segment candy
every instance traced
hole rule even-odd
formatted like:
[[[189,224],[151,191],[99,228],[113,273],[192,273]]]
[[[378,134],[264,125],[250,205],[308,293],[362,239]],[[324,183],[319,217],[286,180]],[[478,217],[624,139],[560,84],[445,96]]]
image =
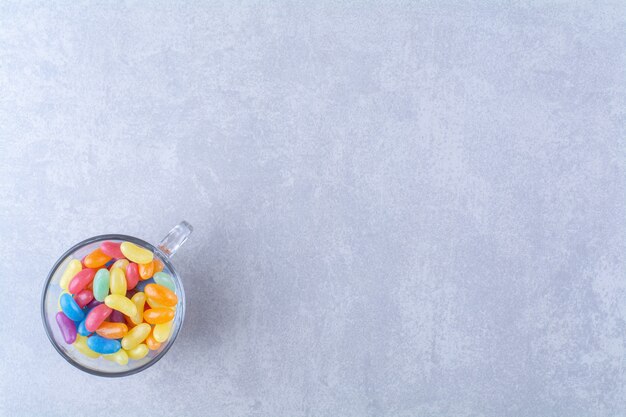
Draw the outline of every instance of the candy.
[[[85,289],[87,290],[83,290],[74,296],[74,299],[80,308],[82,308],[89,304],[94,298],[94,296],[91,290]]]
[[[150,350],[157,350],[160,348],[161,344],[161,343],[155,340],[153,335],[151,331],[151,334],[146,338],[145,343],[149,349]]]
[[[121,349],[116,352],[112,354],[103,355],[103,358],[115,362],[120,365],[124,366],[128,363],[129,359],[127,352],[122,349]]]
[[[135,305],[137,309],[137,313],[131,317],[132,322],[136,325],[141,323],[143,321],[143,317],[144,307],[146,299],[144,292],[138,292],[132,296],[131,300]]]
[[[125,324],[121,323],[103,322],[96,331],[97,334],[105,338],[110,339],[118,339],[124,337],[128,332],[128,328]]]
[[[84,336],[79,334],[76,338],[75,342],[73,344],[74,347],[82,354],[91,358],[97,358],[101,355],[100,354],[91,350],[87,344],[87,337]]]
[[[138,265],[135,263],[129,263],[127,267],[126,268],[126,274],[127,286],[129,290],[135,288],[139,280],[139,274]]]
[[[120,246],[121,251],[127,259],[138,264],[145,264],[151,262],[153,259],[153,253],[146,249],[129,242],[123,242]]]
[[[150,262],[146,264],[139,264],[138,268],[140,277],[143,281],[152,277],[154,273],[154,264],[152,260],[151,262]]]
[[[119,311],[127,316],[131,317],[137,314],[137,309],[131,300],[122,295],[115,294],[111,294],[105,298],[105,304],[111,308]]]
[[[94,333],[86,329],[86,317],[85,319],[81,321],[77,327],[77,331],[79,335],[86,336],[88,336]]]
[[[61,276],[59,284],[63,290],[67,290],[70,282],[75,275],[82,270],[82,265],[79,260],[73,259],[68,264],[62,276]]]
[[[68,291],[73,294],[76,294],[86,288],[88,284],[92,281],[95,275],[96,271],[95,269],[87,268],[80,271],[73,277],[68,286]]]
[[[110,290],[111,294],[115,294],[119,295],[124,296],[126,295],[127,287],[126,279],[123,270],[120,268],[112,267],[110,271]]]
[[[63,312],[67,317],[73,321],[82,321],[85,317],[84,313],[81,308],[70,294],[62,294],[60,300],[60,305]]]
[[[85,328],[90,332],[94,332],[111,313],[113,310],[106,305],[102,304],[97,306],[90,311],[85,320]]]
[[[106,241],[101,243],[100,248],[101,251],[112,258],[118,258],[116,259],[124,258],[124,256],[120,249],[120,247],[121,243],[119,243],[108,241]]]
[[[145,340],[151,331],[151,326],[146,323],[141,323],[129,331],[122,339],[122,347],[127,351],[132,349],[138,345]]]
[[[113,268],[119,268],[125,271],[125,270],[129,264],[129,261],[126,259],[120,259],[113,263],[114,264],[110,267]]]
[[[154,279],[155,283],[163,286],[167,288],[172,291],[175,291],[175,284],[173,280],[169,274],[162,272],[158,272],[154,274]]]
[[[93,290],[94,298],[99,301],[103,302],[105,297],[109,294],[110,280],[110,272],[105,269],[99,269],[94,278],[93,283]]]
[[[130,360],[140,360],[149,356],[150,351],[159,351],[170,336],[174,323],[178,301],[175,282],[170,269],[148,249],[129,242],[105,241],[81,260],[73,259],[68,262],[59,282],[63,292],[59,299],[59,311],[56,320],[65,342],[75,347],[77,352],[89,358],[96,359],[101,356],[122,366],[127,365]]]
[[[146,344],[140,344],[138,345],[132,349],[126,351],[128,355],[129,358],[135,360],[139,360],[143,358],[149,353],[149,349]]]
[[[87,339],[87,344],[90,349],[97,353],[104,354],[111,354],[116,352],[121,349],[121,345],[119,341],[114,339],[110,339],[104,338],[98,335],[93,335]]]
[[[171,321],[174,317],[175,312],[168,308],[153,308],[147,310],[143,312],[143,317],[146,322],[150,324],[160,324],[165,323]]]
[[[173,325],[173,321],[169,322],[155,325],[153,332],[153,336],[156,341],[160,343],[164,342],[168,339]]]
[[[167,306],[174,306],[178,303],[178,298],[174,292],[163,286],[158,284],[150,284],[146,286],[144,291],[148,299],[151,299],[160,304]]]
[[[56,321],[58,325],[65,342],[68,344],[72,344],[76,339],[77,334],[76,327],[75,323],[62,312],[58,312],[56,315]]]
[[[84,265],[88,268],[98,268],[104,266],[107,262],[111,260],[111,257],[103,253],[101,249],[96,249],[84,258]]]

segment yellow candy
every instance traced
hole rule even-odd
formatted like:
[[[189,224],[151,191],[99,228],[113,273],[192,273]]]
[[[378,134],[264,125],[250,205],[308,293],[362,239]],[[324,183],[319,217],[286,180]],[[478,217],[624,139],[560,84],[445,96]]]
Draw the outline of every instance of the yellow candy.
[[[169,322],[155,325],[153,332],[153,336],[155,340],[161,343],[165,342],[169,337],[172,327],[174,321]]]
[[[125,365],[128,363],[129,359],[127,352],[122,349],[121,349],[116,352],[115,353],[102,355],[105,359],[116,362],[117,364],[121,365]]]
[[[82,270],[82,265],[80,261],[76,259],[72,259],[68,264],[65,270],[60,279],[60,285],[62,289],[67,290],[69,283],[76,274]]]
[[[124,350],[131,350],[137,346],[146,339],[149,334],[151,330],[151,326],[146,323],[141,323],[135,327],[130,330],[122,339],[121,345]]]
[[[175,311],[176,310],[176,306],[166,306],[157,302],[150,298],[149,297],[146,301],[151,308],[168,308]]]
[[[111,269],[114,268],[121,268],[124,272],[129,264],[129,261],[126,259],[119,259],[111,265]]]
[[[125,296],[117,294],[112,294],[105,297],[104,303],[110,308],[119,311],[129,317],[134,317],[137,313],[137,308],[133,302]]]
[[[110,273],[110,290],[111,294],[115,294],[125,296],[127,289],[127,283],[123,269],[117,268],[111,268]]]
[[[120,248],[125,257],[129,259],[129,260],[138,264],[147,264],[153,260],[153,253],[146,249],[129,242],[123,242],[120,246]]]
[[[143,316],[144,306],[146,299],[144,292],[139,292],[134,294],[131,300],[135,305],[137,309],[137,314],[131,317],[131,321],[136,325],[143,322]]]
[[[132,349],[126,351],[128,355],[129,358],[134,360],[138,360],[143,358],[148,354],[149,350],[146,344],[140,344],[138,345]]]
[[[75,341],[73,345],[80,353],[91,358],[97,358],[101,355],[91,350],[87,345],[87,337],[78,334]]]

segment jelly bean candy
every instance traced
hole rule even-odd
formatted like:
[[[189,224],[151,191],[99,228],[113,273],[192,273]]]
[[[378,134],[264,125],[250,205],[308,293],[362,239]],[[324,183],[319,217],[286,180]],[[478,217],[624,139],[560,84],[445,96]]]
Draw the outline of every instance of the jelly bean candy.
[[[104,304],[102,304],[92,309],[87,316],[85,322],[85,326],[88,331],[94,332],[111,313],[113,310]]]
[[[173,325],[173,321],[169,322],[155,325],[153,332],[153,336],[156,341],[160,343],[164,342],[168,339]]]
[[[153,278],[143,281],[139,281],[136,287],[136,290],[144,292],[143,291],[145,290],[145,286],[149,284],[154,284],[155,282]]]
[[[108,319],[111,322],[119,323],[123,323],[125,322],[124,315],[120,312],[114,309]]]
[[[109,261],[111,260],[111,257],[103,253],[100,249],[96,249],[84,258],[84,263],[87,268],[99,268],[105,265]]]
[[[153,259],[153,253],[146,249],[138,246],[130,242],[123,242],[120,246],[121,251],[127,259],[138,264],[145,264],[151,262]]]
[[[154,264],[154,273],[160,272],[163,271],[164,267],[164,263],[159,260],[160,259],[154,258],[153,262]]]
[[[121,349],[121,345],[119,341],[114,339],[110,339],[104,338],[98,335],[93,335],[87,339],[87,344],[89,348],[95,352],[102,354],[111,354],[116,352]]]
[[[100,354],[91,350],[87,344],[87,340],[86,336],[78,335],[73,345],[80,353],[91,358],[97,358],[101,355]]]
[[[95,299],[102,302],[109,293],[110,281],[110,272],[104,268],[99,270],[98,270],[93,281],[93,292]]]
[[[76,328],[76,324],[62,312],[58,312],[56,315],[56,321],[58,325],[64,339],[67,344],[71,344],[75,341],[77,334]]]
[[[60,299],[60,303],[62,311],[67,317],[73,321],[82,321],[85,317],[84,313],[81,309],[77,303],[70,294],[63,294]]]
[[[66,291],[63,291],[60,295],[58,300],[57,309],[59,311],[63,310],[61,308],[60,300],[61,302],[61,297],[65,294],[70,294]]]
[[[172,310],[174,310],[177,308],[174,306],[166,306],[162,304],[158,303],[152,299],[147,299],[146,302],[151,309],[160,308],[164,308]]]
[[[116,339],[123,338],[128,332],[128,328],[125,324],[121,323],[103,322],[96,331],[97,334],[105,338],[110,339]]]
[[[143,317],[146,322],[150,324],[160,324],[168,322],[174,320],[174,311],[168,308],[154,308],[146,310],[143,314]]]
[[[137,314],[131,317],[132,322],[136,325],[142,323],[143,319],[143,315],[145,302],[146,298],[144,292],[138,292],[132,296],[131,300],[135,305],[137,309]]]
[[[178,303],[178,298],[174,292],[163,286],[158,284],[150,284],[146,286],[144,291],[147,298],[155,301],[160,304],[167,306],[174,306]]]
[[[151,331],[151,326],[146,323],[141,323],[130,330],[122,340],[122,346],[126,351],[133,349],[147,338]]]
[[[119,311],[129,317],[131,317],[137,314],[137,309],[131,300],[122,295],[115,294],[111,294],[105,298],[105,304],[111,308]]]
[[[123,270],[119,268],[112,268],[110,271],[110,290],[111,294],[115,294],[120,295],[125,297],[127,289],[126,279]]]
[[[101,243],[100,248],[101,251],[108,256],[112,258],[118,258],[116,259],[124,258],[124,256],[120,249],[120,243],[106,241]]]
[[[68,291],[73,294],[76,294],[85,289],[95,276],[96,270],[91,268],[83,269],[76,274],[70,282],[68,286]]]
[[[82,291],[75,295],[74,299],[80,308],[82,308],[89,304],[94,298],[93,294],[91,290],[82,290]]]
[[[155,283],[163,286],[171,290],[172,291],[176,291],[175,284],[172,278],[169,274],[162,272],[158,272],[154,274],[154,279]]]
[[[153,261],[146,264],[139,264],[138,268],[140,277],[143,281],[152,277],[154,273],[154,265]]]
[[[114,264],[110,267],[112,268],[114,267],[119,268],[125,271],[126,267],[128,266],[129,262],[127,259],[120,259],[113,263]]]
[[[87,330],[86,325],[86,317],[85,319],[81,321],[77,327],[77,331],[79,335],[85,336],[89,336],[94,332]]]
[[[126,268],[126,273],[127,285],[128,289],[134,289],[137,284],[139,280],[139,274],[138,265],[135,263],[129,263],[127,267]]]
[[[135,360],[139,360],[143,358],[149,353],[149,348],[145,345],[147,344],[140,344],[133,348],[134,349],[127,350],[128,357],[131,359]]]
[[[127,352],[122,349],[121,349],[116,352],[112,354],[109,354],[103,355],[103,359],[104,358],[108,360],[116,362],[118,364],[123,366],[127,364],[129,359]]]
[[[70,282],[75,275],[82,270],[82,265],[80,261],[76,259],[72,259],[68,264],[65,270],[60,279],[60,285],[63,290],[67,290]]]
[[[102,304],[102,302],[95,299],[93,300],[84,307],[89,310],[90,310],[96,307],[97,306]]]
[[[151,334],[146,338],[145,343],[149,349],[150,350],[157,350],[160,348],[161,344],[161,343],[155,340],[153,335],[151,331]]]
[[[116,260],[112,259],[103,266],[105,267],[103,268],[110,269],[110,267],[116,262],[114,261]]]

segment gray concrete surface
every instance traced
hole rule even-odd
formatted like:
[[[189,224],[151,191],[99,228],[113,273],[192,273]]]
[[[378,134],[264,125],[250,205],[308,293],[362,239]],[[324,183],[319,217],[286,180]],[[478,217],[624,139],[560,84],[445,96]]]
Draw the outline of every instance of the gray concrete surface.
[[[516,2],[204,2],[125,2],[0,2],[0,358],[0,416],[41,415],[138,416],[623,416],[626,412],[625,332],[626,302],[625,2]],[[98,379],[70,367],[49,345],[40,322],[38,304],[41,283],[54,261],[67,247],[91,235],[120,231],[155,242],[182,218],[196,226],[194,235],[175,258],[188,292],[188,317],[179,339],[163,361],[144,373],[121,380]]]

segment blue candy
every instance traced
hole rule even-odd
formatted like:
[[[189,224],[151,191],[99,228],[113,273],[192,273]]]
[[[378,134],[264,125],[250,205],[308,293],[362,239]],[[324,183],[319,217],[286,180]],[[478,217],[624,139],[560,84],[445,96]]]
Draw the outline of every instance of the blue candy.
[[[85,317],[84,313],[70,294],[65,293],[61,296],[60,301],[60,305],[62,310],[67,317],[74,321],[82,321]]]
[[[86,319],[85,319],[78,323],[77,326],[77,331],[80,335],[84,336],[88,336],[92,334],[92,332],[90,332],[87,330],[85,325]]]
[[[102,337],[98,335],[93,335],[87,339],[87,344],[89,348],[98,353],[103,354],[111,354],[116,352],[121,349],[121,344],[118,340],[114,339],[107,339]]]

